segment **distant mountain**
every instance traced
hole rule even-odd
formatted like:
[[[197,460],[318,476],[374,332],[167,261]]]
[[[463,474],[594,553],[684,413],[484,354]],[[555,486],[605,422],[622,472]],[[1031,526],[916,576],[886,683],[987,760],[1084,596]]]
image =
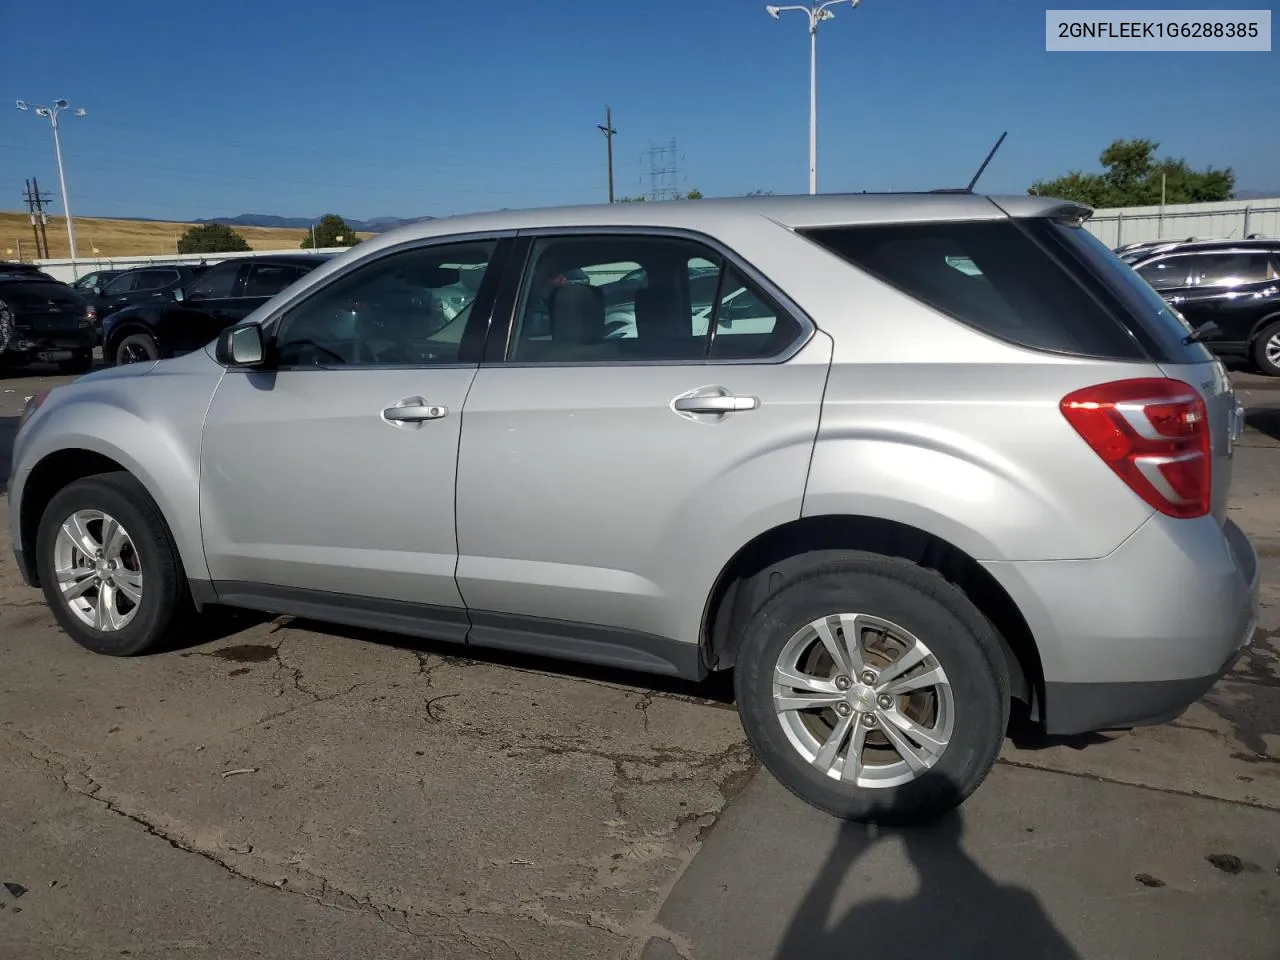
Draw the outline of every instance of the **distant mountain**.
[[[234,217],[198,218],[195,223],[218,223],[234,226],[305,229],[318,222],[319,218],[282,217],[273,215],[255,214],[244,214]],[[379,217],[366,220],[344,218],[349,225],[361,232],[381,233],[405,224],[434,219],[434,217],[425,216],[414,218]]]

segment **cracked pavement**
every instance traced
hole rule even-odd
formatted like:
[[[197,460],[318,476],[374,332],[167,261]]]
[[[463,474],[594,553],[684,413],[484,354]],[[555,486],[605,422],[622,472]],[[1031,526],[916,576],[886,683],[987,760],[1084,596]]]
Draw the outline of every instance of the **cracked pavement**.
[[[83,652],[57,629],[40,595],[19,585],[10,557],[7,524],[0,524],[0,882],[20,884],[21,897],[0,886],[0,958],[33,958],[610,957],[846,957],[849,943],[870,949],[867,918],[876,917],[885,956],[995,956],[1011,937],[1032,957],[1280,957],[1280,640],[1280,430],[1255,416],[1238,456],[1233,513],[1264,550],[1264,614],[1256,648],[1200,703],[1171,725],[1047,744],[1013,736],[990,779],[951,824],[908,835],[842,825],[794,801],[754,764],[722,682],[701,686],[249,614],[219,614],[165,652],[128,661]],[[1,474],[23,396],[39,385],[36,378],[0,379]],[[1243,377],[1250,412],[1280,407],[1280,384]]]

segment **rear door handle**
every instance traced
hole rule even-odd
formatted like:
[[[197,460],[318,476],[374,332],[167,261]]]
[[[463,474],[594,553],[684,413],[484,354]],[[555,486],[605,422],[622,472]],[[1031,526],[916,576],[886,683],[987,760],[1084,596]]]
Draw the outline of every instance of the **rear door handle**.
[[[677,398],[673,404],[675,410],[682,412],[700,414],[722,414],[755,409],[760,405],[757,397],[744,397],[729,395],[711,395],[709,396],[687,396]]]
[[[394,422],[418,422],[443,418],[447,415],[447,407],[441,405],[429,404],[423,397],[410,397],[401,400],[394,405],[383,410],[382,415],[386,420]]]

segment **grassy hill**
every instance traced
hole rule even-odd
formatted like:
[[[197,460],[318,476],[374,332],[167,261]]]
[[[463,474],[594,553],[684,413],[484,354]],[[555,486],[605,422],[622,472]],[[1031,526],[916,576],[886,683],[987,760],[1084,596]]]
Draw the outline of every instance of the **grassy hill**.
[[[75,221],[77,252],[80,257],[101,257],[175,254],[177,240],[192,224],[186,223],[85,218],[76,216]],[[31,260],[35,258],[35,243],[27,212],[0,212],[0,259],[18,259],[20,240],[22,259]],[[302,229],[251,227],[234,227],[254,250],[297,250],[306,232]],[[65,219],[50,215],[46,230],[52,258],[69,256]],[[373,233],[358,233],[363,240],[372,237]]]

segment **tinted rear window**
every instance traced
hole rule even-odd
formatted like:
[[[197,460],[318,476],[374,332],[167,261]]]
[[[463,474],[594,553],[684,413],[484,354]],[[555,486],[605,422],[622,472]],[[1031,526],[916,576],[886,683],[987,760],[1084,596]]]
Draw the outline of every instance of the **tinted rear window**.
[[[938,222],[818,228],[800,231],[817,243],[910,296],[986,334],[1028,348],[1077,355],[1128,360],[1145,359],[1145,352],[1122,322],[1055,257],[1027,226],[1011,220]]]
[[[1079,269],[1075,272],[1086,282],[1101,285],[1100,299],[1114,298],[1113,306],[1142,340],[1152,358],[1163,363],[1198,363],[1210,361],[1213,356],[1203,343],[1182,343],[1192,328],[1136,271],[1082,226],[1053,221],[1041,220],[1035,226],[1049,245],[1059,244],[1066,259],[1075,261]]]
[[[55,280],[42,280],[25,277],[6,282],[0,277],[0,299],[15,305],[45,304],[51,301],[62,304],[82,304],[86,302],[81,296],[68,285]]]

